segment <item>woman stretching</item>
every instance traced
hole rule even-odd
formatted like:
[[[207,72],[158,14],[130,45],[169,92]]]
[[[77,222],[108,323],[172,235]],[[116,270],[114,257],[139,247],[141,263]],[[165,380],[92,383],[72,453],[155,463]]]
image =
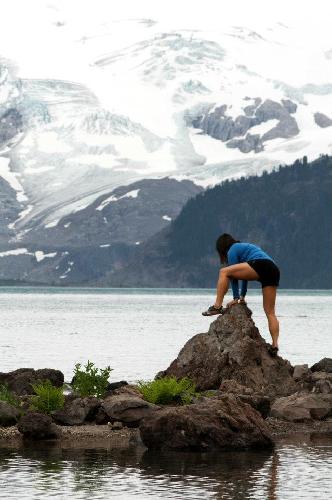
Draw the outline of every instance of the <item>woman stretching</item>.
[[[272,349],[275,354],[278,350],[279,323],[275,313],[275,305],[277,288],[279,285],[280,273],[278,268],[270,256],[257,246],[249,243],[242,243],[236,240],[230,235],[225,233],[220,236],[216,243],[216,248],[222,264],[227,263],[227,267],[223,267],[220,271],[217,286],[217,295],[215,304],[209,307],[208,310],[202,313],[205,316],[221,314],[225,311],[222,304],[229,287],[229,281],[231,280],[233,295],[233,300],[227,304],[227,308],[236,303],[245,303],[245,297],[247,289],[247,281],[258,281],[261,283],[263,296],[263,306],[268,321],[269,329],[272,339]],[[241,294],[239,294],[238,280],[242,280]]]

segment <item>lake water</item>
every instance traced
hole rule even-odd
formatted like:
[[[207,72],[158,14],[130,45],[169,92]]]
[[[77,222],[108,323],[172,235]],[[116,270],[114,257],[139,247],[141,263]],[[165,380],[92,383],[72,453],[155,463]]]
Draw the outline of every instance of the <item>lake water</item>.
[[[255,499],[284,500],[329,498],[332,487],[332,437],[312,437],[293,442],[280,442],[274,452],[226,452],[215,454],[177,453],[163,455],[137,450],[118,451],[103,449],[67,450],[42,444],[32,449],[12,450],[0,449],[0,499],[23,499],[56,498],[140,500],[151,499]],[[70,380],[75,362],[93,361],[100,367],[112,365],[112,380],[125,379],[129,381],[152,378],[158,371],[167,367],[187,340],[196,333],[206,331],[212,319],[201,317],[201,311],[213,302],[213,292],[208,290],[106,290],[2,288],[0,292],[1,331],[0,336],[0,372],[22,367],[54,367],[64,371],[66,380]],[[310,365],[323,357],[332,357],[331,327],[332,323],[332,291],[279,291],[277,309],[281,325],[281,355],[295,364],[306,363]],[[253,311],[253,317],[263,336],[269,339],[259,291],[250,291],[247,302]]]

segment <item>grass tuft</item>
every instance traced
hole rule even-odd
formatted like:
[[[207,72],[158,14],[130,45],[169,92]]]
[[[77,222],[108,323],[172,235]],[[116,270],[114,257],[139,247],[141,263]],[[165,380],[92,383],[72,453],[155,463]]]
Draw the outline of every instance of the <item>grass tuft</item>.
[[[49,380],[45,380],[38,383],[32,385],[33,389],[35,393],[31,398],[31,409],[39,411],[43,413],[49,414],[54,411],[61,409],[64,405],[65,399],[63,392],[63,387],[57,387],[53,386]]]
[[[138,382],[138,386],[145,400],[154,404],[166,405],[172,403],[188,404],[192,403],[193,397],[197,395],[195,385],[189,378],[176,379],[175,377],[165,377],[151,381],[142,381]]]

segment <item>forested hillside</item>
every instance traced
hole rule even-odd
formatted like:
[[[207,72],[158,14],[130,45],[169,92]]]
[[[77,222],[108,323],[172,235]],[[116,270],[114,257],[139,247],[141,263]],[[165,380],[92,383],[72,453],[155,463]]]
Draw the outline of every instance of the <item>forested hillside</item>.
[[[215,250],[215,240],[222,232],[229,232],[237,239],[258,244],[271,254],[281,268],[281,286],[287,288],[332,288],[332,157],[324,155],[310,164],[305,157],[290,166],[281,166],[272,173],[231,181],[227,181],[189,200],[170,227],[156,235],[140,248],[132,261],[124,268],[108,274],[101,284],[124,286],[150,286],[209,287],[214,286],[219,264]]]

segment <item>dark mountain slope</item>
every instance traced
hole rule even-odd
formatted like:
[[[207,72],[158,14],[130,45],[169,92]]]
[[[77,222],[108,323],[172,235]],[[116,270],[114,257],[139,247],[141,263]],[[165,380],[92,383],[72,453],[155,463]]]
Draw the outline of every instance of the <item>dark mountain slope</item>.
[[[332,157],[322,156],[312,163],[297,160],[292,166],[282,167],[269,174],[226,182],[202,193],[187,202],[180,214],[168,228],[154,236],[140,248],[126,267],[106,275],[99,284],[117,286],[167,286],[214,287],[219,265],[214,247],[216,238],[223,232],[229,232],[242,241],[248,241],[258,244],[271,254],[281,268],[281,286],[287,288],[332,288]]]

